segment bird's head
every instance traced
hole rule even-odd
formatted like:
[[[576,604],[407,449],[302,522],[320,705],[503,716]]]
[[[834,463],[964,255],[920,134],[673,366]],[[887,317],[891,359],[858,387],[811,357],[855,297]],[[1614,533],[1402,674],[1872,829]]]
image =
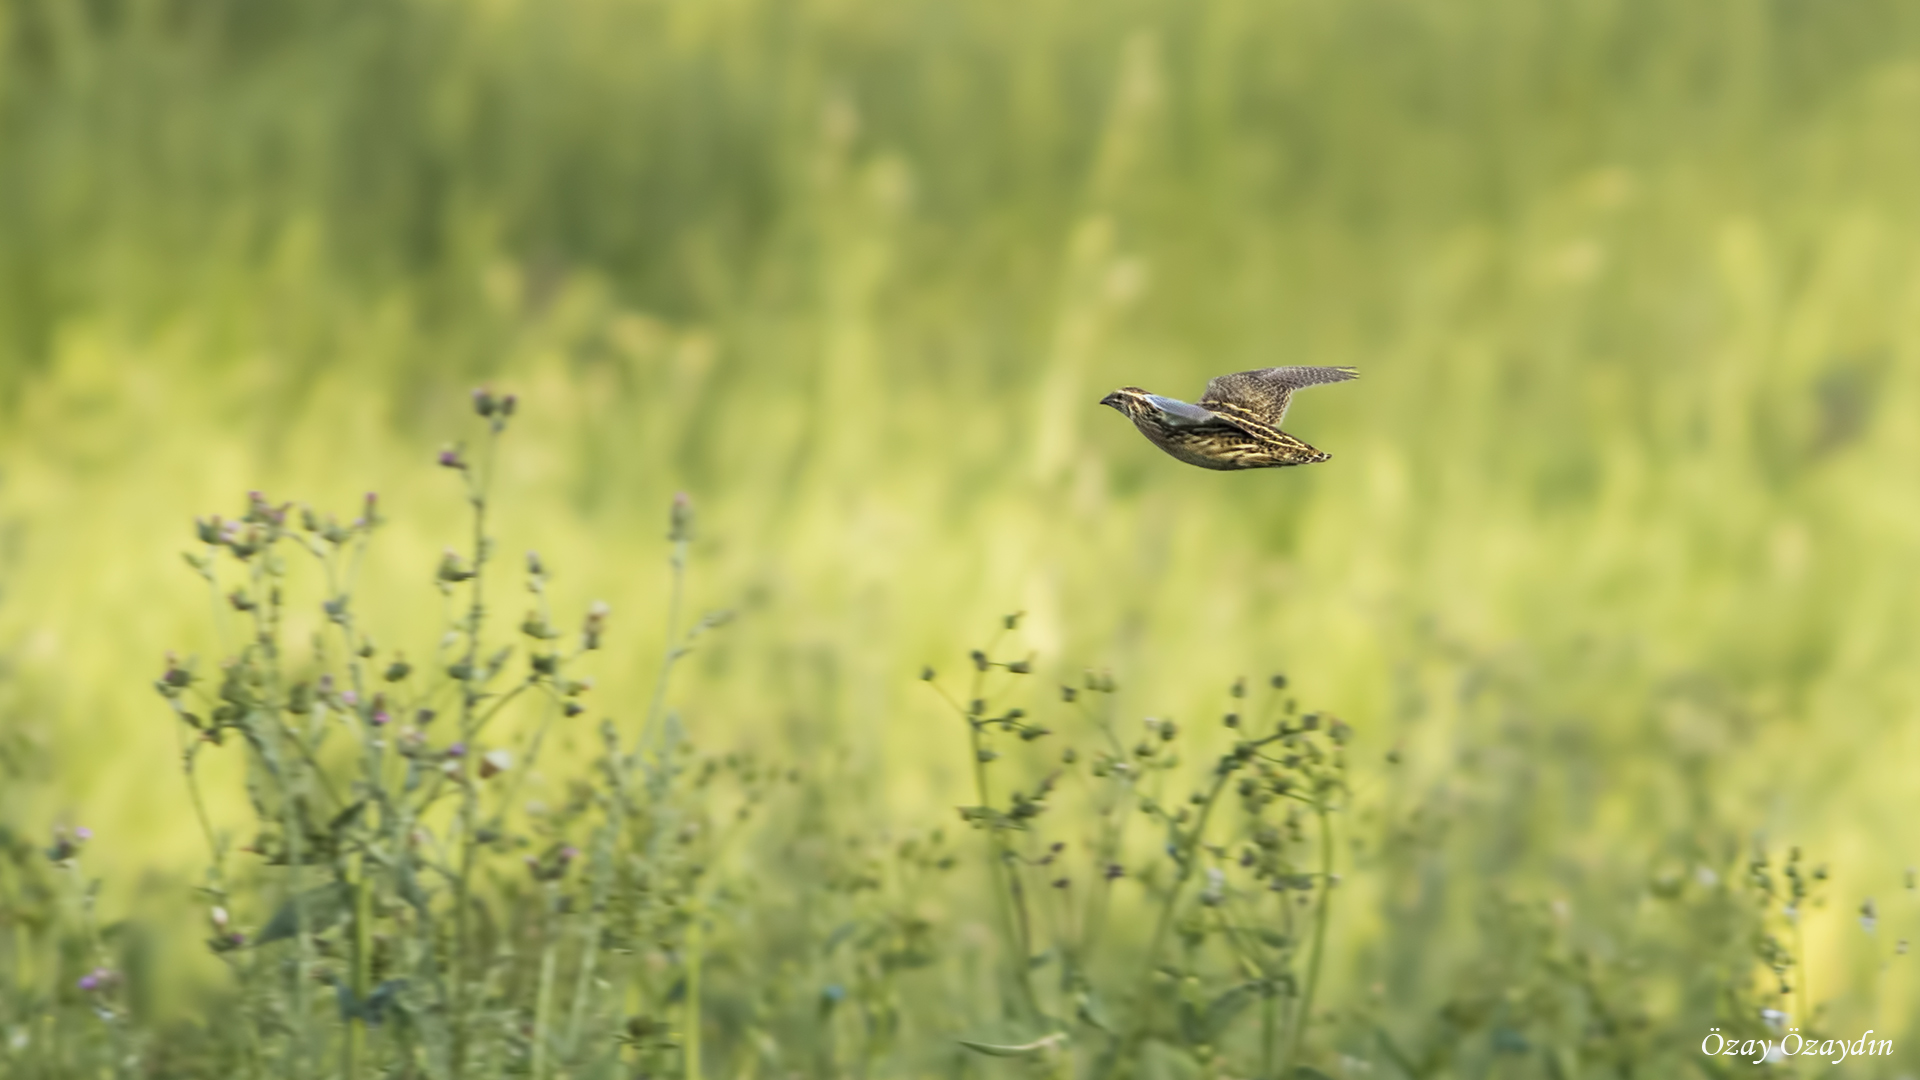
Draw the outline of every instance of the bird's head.
[[[1122,387],[1108,394],[1101,400],[1100,404],[1111,407],[1131,418],[1139,414],[1146,406],[1146,391],[1136,387]]]

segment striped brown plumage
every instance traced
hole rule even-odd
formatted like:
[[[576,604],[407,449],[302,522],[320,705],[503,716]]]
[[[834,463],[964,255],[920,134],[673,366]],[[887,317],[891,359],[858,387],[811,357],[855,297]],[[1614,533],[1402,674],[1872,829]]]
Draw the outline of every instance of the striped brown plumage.
[[[1314,385],[1356,378],[1357,370],[1345,367],[1290,366],[1261,369],[1220,376],[1211,380],[1198,402],[1191,404],[1127,386],[1108,394],[1101,402],[1125,414],[1150,441],[1178,460],[1210,470],[1235,470],[1311,464],[1329,460],[1330,455],[1279,429],[1294,391]]]

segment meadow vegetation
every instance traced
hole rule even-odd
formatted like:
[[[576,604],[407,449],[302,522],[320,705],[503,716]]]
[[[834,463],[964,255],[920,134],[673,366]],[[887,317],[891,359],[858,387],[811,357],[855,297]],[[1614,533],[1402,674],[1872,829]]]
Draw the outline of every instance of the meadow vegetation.
[[[1907,940],[1918,929],[1906,764],[1920,749],[1915,409],[1920,406],[1920,12],[1896,2],[1411,0],[908,2],[4,0],[0,16],[0,1071],[10,1076],[1659,1076],[1832,1068],[1705,1057],[1702,1036],[1891,1038],[1894,1054],[1845,1063],[1846,1076],[1920,1068]],[[1122,383],[1188,396],[1220,371],[1293,361],[1358,366],[1360,381],[1303,393],[1288,423],[1334,459],[1308,468],[1213,475],[1172,463],[1094,402]]]

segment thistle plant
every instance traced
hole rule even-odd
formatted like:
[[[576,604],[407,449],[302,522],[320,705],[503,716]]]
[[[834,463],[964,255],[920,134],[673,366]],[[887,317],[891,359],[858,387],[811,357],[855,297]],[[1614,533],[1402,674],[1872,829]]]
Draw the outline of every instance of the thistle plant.
[[[579,669],[605,642],[610,611],[596,602],[566,631],[551,610],[547,561],[529,551],[520,577],[530,600],[515,641],[497,634],[492,614],[507,571],[490,531],[496,450],[517,408],[516,397],[477,390],[472,399],[484,432],[478,450],[449,445],[437,460],[461,485],[471,516],[467,539],[443,554],[431,576],[444,612],[439,640],[412,653],[378,643],[361,615],[355,586],[383,513],[373,493],[350,522],[254,492],[237,519],[200,518],[187,563],[205,580],[227,654],[214,671],[171,657],[155,685],[178,721],[185,783],[212,856],[201,891],[214,933],[208,946],[229,965],[245,1003],[244,1075],[490,1075],[509,1065],[539,1079],[582,1064],[669,1048],[684,1054],[685,1074],[699,1076],[699,939],[713,887],[704,880],[708,823],[679,804],[688,744],[664,705],[674,665],[722,616],[678,626],[692,507],[683,495],[673,506],[671,643],[642,729],[627,742],[611,719],[600,724],[603,756],[557,808],[524,800],[524,788],[560,725],[581,723],[592,683]],[[245,754],[254,835],[240,844],[210,814],[197,764],[220,749]],[[652,1039],[643,1008],[667,996],[640,958],[643,940],[663,947],[687,1008],[679,1039]],[[294,598],[307,579],[318,583],[320,626],[304,643],[288,639]],[[272,913],[246,920],[243,898],[264,890],[281,897]],[[729,772],[757,781],[753,764],[733,759]]]
[[[1248,684],[1235,681],[1222,721],[1231,743],[1197,774],[1182,764],[1182,726],[1168,718],[1146,718],[1143,735],[1129,745],[1115,720],[1116,683],[1109,674],[1088,672],[1080,686],[1061,686],[1059,698],[1098,739],[1096,750],[1058,750],[1035,783],[998,788],[991,779],[1006,751],[1053,734],[1001,700],[1010,685],[993,677],[1029,675],[1033,658],[997,659],[998,636],[969,657],[974,668],[965,702],[941,686],[931,667],[923,673],[969,728],[978,804],[960,808],[961,818],[984,834],[1006,940],[1013,1025],[1037,1036],[1027,1042],[965,1042],[982,1053],[1060,1058],[1082,1042],[1097,1048],[1091,1056],[1057,1062],[1060,1071],[1113,1076],[1135,1071],[1149,1041],[1180,1049],[1205,1068],[1241,1075],[1291,1076],[1316,1054],[1310,1034],[1336,885],[1334,820],[1351,802],[1345,750],[1353,729],[1336,717],[1300,712],[1283,675],[1272,676],[1257,716],[1246,711]],[[1151,921],[1130,968],[1100,962],[1117,890],[1133,886]],[[1041,823],[1069,775],[1080,789],[1091,830],[1076,843],[1047,837]],[[1136,816],[1152,834],[1151,856],[1127,838]],[[1051,964],[1058,982],[1043,991],[1033,974]],[[1017,628],[1018,615],[1003,619],[1002,635]]]

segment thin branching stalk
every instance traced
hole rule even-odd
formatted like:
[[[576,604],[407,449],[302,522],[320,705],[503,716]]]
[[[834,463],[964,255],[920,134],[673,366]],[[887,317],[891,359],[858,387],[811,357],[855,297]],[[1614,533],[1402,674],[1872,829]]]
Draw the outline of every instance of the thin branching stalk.
[[[1290,1076],[1302,1050],[1312,1017],[1312,1007],[1324,952],[1333,885],[1333,845],[1330,809],[1323,798],[1313,800],[1313,808],[1319,823],[1320,853],[1320,892],[1317,901],[1306,976],[1297,1010],[1281,1075]]]

